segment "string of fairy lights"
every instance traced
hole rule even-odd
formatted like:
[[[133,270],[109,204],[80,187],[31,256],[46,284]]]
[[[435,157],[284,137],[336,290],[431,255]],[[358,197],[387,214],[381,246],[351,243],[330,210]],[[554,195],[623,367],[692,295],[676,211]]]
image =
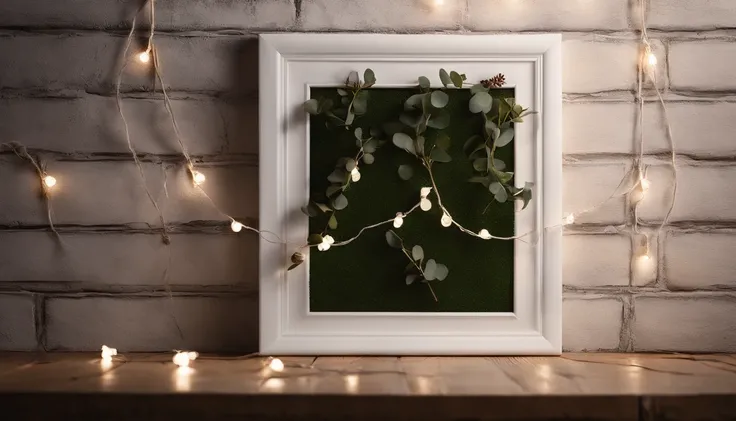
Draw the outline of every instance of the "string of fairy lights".
[[[645,149],[644,122],[645,84],[650,83],[664,112],[665,125],[671,153],[671,165],[674,176],[670,206],[657,231],[658,236],[668,222],[674,206],[677,189],[677,167],[673,136],[666,105],[658,85],[657,72],[658,59],[654,52],[647,32],[645,0],[638,0],[641,15],[640,41],[641,53],[638,59],[638,71],[636,95],[639,121],[637,138],[638,150],[633,165],[610,196],[595,206],[566,215],[559,225],[542,228],[546,230],[574,224],[579,216],[595,211],[614,198],[626,197],[633,213],[632,233],[642,238],[633,252],[634,257],[646,260],[650,258],[649,235],[641,232],[638,208],[652,184],[647,178],[647,168],[644,163]],[[124,71],[130,62],[135,61],[141,66],[152,65],[161,90],[164,104],[169,116],[194,189],[203,194],[215,209],[229,221],[231,230],[237,234],[244,229],[257,233],[266,241],[287,245],[275,233],[246,225],[222,211],[206,192],[203,187],[207,179],[206,175],[198,169],[188,152],[176,119],[164,81],[162,68],[155,41],[155,0],[147,0],[135,14],[123,53],[124,61],[119,73],[116,85],[116,98],[119,112],[125,128],[126,141],[151,202],[159,213],[164,243],[169,244],[165,221],[158,205],[148,189],[144,172],[130,137],[128,125],[122,105],[121,84]],[[433,185],[420,189],[420,201],[408,211],[396,213],[395,217],[362,228],[355,236],[339,241],[328,235],[323,236],[321,243],[304,245],[300,247],[315,247],[320,251],[327,251],[332,247],[347,245],[356,239],[367,230],[390,224],[397,229],[401,228],[406,218],[417,209],[428,211],[433,207],[429,196],[433,192],[443,213],[439,223],[444,227],[455,226],[467,234],[483,239],[516,240],[533,233],[526,233],[512,237],[495,237],[485,228],[476,233],[466,229],[452,218],[451,214],[442,204],[436,184],[432,181]],[[53,225],[49,193],[59,185],[57,178],[53,175],[19,144],[2,144],[32,164],[39,178],[43,195],[47,203],[49,223],[53,231],[58,234]],[[136,32],[138,15],[145,6],[150,6],[150,29],[145,49],[130,54],[132,42]],[[200,355],[194,351],[175,351],[172,362],[180,368],[188,368]],[[101,349],[101,360],[103,365],[108,365],[120,358],[117,349],[103,345]],[[281,359],[269,357],[264,363],[271,372],[282,372],[286,367]],[[352,182],[358,182],[361,178],[356,166],[351,174]],[[434,0],[430,4],[437,8],[445,7],[445,0]]]

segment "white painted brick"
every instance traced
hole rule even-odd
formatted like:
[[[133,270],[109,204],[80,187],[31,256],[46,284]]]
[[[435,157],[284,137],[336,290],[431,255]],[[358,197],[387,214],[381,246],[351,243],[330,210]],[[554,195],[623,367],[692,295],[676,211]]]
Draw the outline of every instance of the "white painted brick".
[[[291,0],[226,1],[202,0],[187,1],[185,5],[175,0],[156,0],[157,28],[170,30],[195,29],[232,29],[281,28],[290,26],[294,23],[295,9]],[[48,0],[44,1],[4,0],[0,5],[0,25],[27,27],[32,26],[111,28],[129,25],[140,3],[116,0],[80,0],[68,1]],[[147,24],[150,10],[147,6],[139,18],[141,23]]]
[[[631,242],[627,236],[619,235],[567,235],[563,237],[564,256],[563,265],[563,285],[582,287],[619,286],[629,285],[629,264],[631,249]]]
[[[47,171],[58,179],[51,195],[55,223],[91,225],[107,224],[146,223],[160,226],[158,215],[147,197],[137,167],[131,162],[67,162],[49,162]],[[167,199],[164,187],[164,173],[160,164],[144,163],[144,170],[151,193],[158,202],[168,223],[201,220],[224,220],[223,216],[215,209],[202,193],[192,186],[190,177],[181,165],[166,170]],[[20,163],[13,156],[0,161],[0,178],[3,186],[0,190],[0,224],[47,224],[46,210],[39,196],[40,183],[30,164]],[[226,166],[204,166],[198,167],[208,178],[203,188],[222,210],[235,217],[258,217],[258,168],[242,164]]]
[[[616,350],[619,346],[622,323],[623,303],[619,299],[596,296],[566,295],[563,301],[563,350],[570,351]]]
[[[732,28],[736,27],[736,9],[732,0],[713,0],[703,1],[681,0],[650,0],[648,19],[649,26],[653,28],[670,29],[701,29]]]
[[[230,297],[224,296],[202,297],[196,296],[184,297],[174,296],[171,300],[167,297],[144,298],[140,297],[97,297],[90,296],[77,298],[60,297],[47,299],[46,309],[47,329],[46,348],[53,350],[96,351],[103,344],[115,347],[121,352],[142,351],[170,351],[174,349],[194,349],[201,352],[247,352],[256,350],[258,341],[258,308],[257,297]],[[183,338],[179,337],[174,317],[182,331]]]
[[[617,188],[627,171],[627,164],[599,163],[589,164],[572,164],[563,166],[563,211],[565,215],[591,209],[604,204],[593,211],[576,217],[576,223],[593,223],[620,224],[624,222],[625,214],[625,199],[619,196],[609,200],[608,199],[617,192]]]
[[[81,98],[63,99],[20,98],[0,100],[0,138],[19,142],[28,147],[65,152],[98,152],[129,153],[124,133],[124,126],[117,109],[115,98],[90,95]],[[229,106],[217,100],[174,100],[172,105],[189,151],[194,155],[219,153],[226,148],[229,139],[224,114]],[[123,106],[130,132],[130,137],[135,149],[140,153],[177,154],[181,151],[163,102],[152,99],[124,99]]]
[[[259,106],[257,98],[244,98],[230,102],[229,101],[223,118],[226,128],[227,137],[228,143],[226,151],[230,153],[248,153],[257,154],[259,151]]]
[[[736,89],[736,81],[733,70],[736,65],[736,44],[728,41],[701,41],[699,42],[673,42],[670,47],[669,62],[672,89],[693,90],[729,90]]]
[[[160,236],[154,234],[84,233],[64,234],[61,246],[52,233],[40,232],[0,232],[0,281],[59,282],[70,283],[72,287],[78,283],[108,285],[151,285],[162,286],[167,282],[171,285],[256,285],[258,277],[258,262],[257,235],[244,232],[237,234],[172,234],[170,250],[163,244]],[[169,267],[169,252],[172,258]],[[164,277],[168,265],[168,276]]]
[[[563,152],[567,154],[630,153],[634,152],[634,131],[636,116],[636,105],[632,103],[565,103],[563,107]]]
[[[5,88],[22,89],[83,89],[93,91],[113,92],[125,41],[124,37],[100,33],[88,35],[28,35],[8,37],[0,37],[0,55],[5,60],[0,69],[0,78]],[[171,90],[215,91],[254,90],[257,86],[254,58],[256,40],[239,37],[190,37],[158,36],[156,40],[165,81]],[[153,79],[150,66],[142,64],[135,60],[126,69],[123,88],[128,89],[150,89]],[[131,55],[136,54],[143,46],[134,46]]]
[[[570,39],[563,42],[563,93],[591,93],[616,90],[635,90],[637,79],[637,66],[640,55],[640,47],[638,43],[631,41],[612,41],[604,42]],[[665,72],[664,48],[660,41],[652,41],[654,52],[659,57],[658,74],[663,75],[659,80],[662,87],[666,83]]]
[[[307,30],[350,30],[379,31],[384,30],[399,31],[450,29],[458,28],[465,4],[465,0],[445,0],[444,5],[434,8],[434,0],[371,0],[370,2],[362,0],[302,0],[302,27]]]
[[[705,352],[736,352],[736,297],[700,296],[643,297],[634,297],[635,317],[633,327],[635,351],[660,351]]]
[[[33,297],[29,295],[11,294],[0,294],[0,351],[31,351],[37,348],[34,317],[34,301]]]
[[[736,145],[734,134],[736,130],[736,104],[724,102],[678,102],[667,104],[668,111],[673,132],[676,149],[678,153],[704,156],[709,157],[730,157],[736,154]],[[668,152],[670,148],[666,135],[664,117],[660,105],[646,106],[645,115],[645,124],[646,148],[647,152]]]
[[[672,232],[666,237],[665,252],[665,278],[669,287],[679,289],[690,289],[720,287],[736,287],[736,265],[734,265],[734,256],[736,256],[736,233],[682,233]]]
[[[537,0],[492,2],[487,0],[469,0],[468,27],[472,30],[494,31],[551,30],[581,31],[588,30],[623,30],[628,28],[627,13],[627,5],[625,1],[615,0],[601,0],[593,2]]]
[[[675,206],[670,221],[736,220],[736,191],[733,187],[736,177],[736,166],[722,165],[698,166],[691,166],[678,164],[678,188]],[[639,206],[639,216],[646,221],[661,221],[665,216],[670,204],[672,195],[673,175],[670,165],[653,165],[648,170],[647,177],[651,183],[651,187]]]

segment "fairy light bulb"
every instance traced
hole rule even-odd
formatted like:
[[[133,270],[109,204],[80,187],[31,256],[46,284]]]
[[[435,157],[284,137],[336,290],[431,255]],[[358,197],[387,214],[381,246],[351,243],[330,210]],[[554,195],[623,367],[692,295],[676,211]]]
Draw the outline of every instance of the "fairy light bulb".
[[[43,177],[43,181],[44,185],[48,188],[53,188],[57,183],[57,182],[56,178],[50,175],[47,175]]]
[[[394,228],[399,228],[403,225],[404,221],[404,216],[401,212],[397,213],[395,218],[394,219],[393,224]]]
[[[177,351],[173,358],[173,363],[180,367],[188,367],[192,361],[196,360],[199,354],[197,352],[189,351]]]
[[[352,182],[357,182],[359,181],[361,177],[361,173],[359,171],[357,166],[351,170],[351,178]]]
[[[642,190],[643,191],[647,191],[651,187],[651,183],[646,178],[642,178],[640,181],[640,186]]]
[[[193,181],[196,185],[200,185],[204,183],[206,180],[206,176],[202,173],[198,171],[191,171],[192,175]]]
[[[147,50],[142,52],[138,55],[138,60],[142,63],[148,63],[150,60],[150,52]]]
[[[231,230],[236,233],[240,232],[242,230],[243,226],[240,222],[233,220],[231,223]]]
[[[479,231],[478,235],[483,239],[487,240],[492,238],[491,235],[487,229],[483,229]]]
[[[269,363],[269,368],[275,372],[281,372],[284,370],[285,366],[283,362],[283,361],[278,358],[272,358]]]
[[[449,214],[445,212],[441,218],[441,225],[444,227],[448,227],[452,225],[452,218]]]
[[[647,64],[650,68],[654,68],[658,64],[658,60],[655,54],[649,50],[646,56]]]
[[[424,211],[428,211],[431,209],[432,205],[431,201],[427,198],[430,193],[432,188],[430,187],[423,187],[420,191],[420,208]]]
[[[335,241],[333,237],[329,235],[325,235],[323,238],[321,243],[317,247],[319,251],[325,251],[329,250],[332,245]]]
[[[565,217],[565,223],[566,225],[570,225],[574,223],[575,222],[575,218],[574,214],[570,214]]]
[[[102,345],[101,350],[101,357],[104,362],[110,362],[112,361],[112,357],[117,355],[117,349],[115,348],[111,348],[105,345]]]

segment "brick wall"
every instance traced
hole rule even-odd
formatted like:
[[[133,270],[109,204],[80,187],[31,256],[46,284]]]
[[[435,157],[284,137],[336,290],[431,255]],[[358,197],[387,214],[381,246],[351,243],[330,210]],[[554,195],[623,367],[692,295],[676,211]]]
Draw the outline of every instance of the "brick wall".
[[[92,350],[107,342],[123,351],[192,348],[202,351],[251,351],[257,349],[257,242],[253,234],[232,234],[216,212],[190,188],[160,98],[142,91],[154,80],[148,70],[132,65],[125,77],[123,102],[153,195],[160,201],[172,233],[172,246],[165,247],[153,227],[158,222],[128,153],[112,92],[128,23],[141,0],[3,0],[0,11],[0,142],[17,141],[37,150],[59,181],[52,198],[55,220],[64,237],[61,243],[50,233],[34,173],[10,154],[0,154],[0,350]],[[265,31],[466,32],[564,32],[564,211],[579,211],[608,196],[632,162],[638,118],[633,100],[636,77],[638,11],[633,0],[446,0],[443,12],[432,11],[423,0],[157,0],[158,44],[166,76],[190,151],[205,168],[210,195],[230,214],[251,221],[257,221],[257,33]],[[566,229],[564,241],[564,349],[572,350],[655,351],[736,351],[736,163],[736,76],[736,4],[731,0],[649,0],[651,36],[659,61],[660,83],[669,107],[679,155],[680,189],[671,224],[658,237],[656,229],[666,211],[671,176],[666,157],[667,145],[661,111],[648,90],[645,123],[652,190],[639,209],[646,231],[652,234],[653,259],[644,267],[631,263],[632,239],[627,227],[633,219],[623,200],[615,200]]]

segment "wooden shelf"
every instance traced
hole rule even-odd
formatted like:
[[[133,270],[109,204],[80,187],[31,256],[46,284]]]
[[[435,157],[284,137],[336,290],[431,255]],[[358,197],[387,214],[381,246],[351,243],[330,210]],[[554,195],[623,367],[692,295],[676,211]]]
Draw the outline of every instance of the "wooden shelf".
[[[33,354],[29,353],[1,353],[0,358],[0,404],[6,413],[18,414],[18,419],[131,420],[155,419],[327,420],[514,420],[581,419],[610,420],[708,420],[736,419],[736,359],[733,355],[639,354],[565,354],[560,357],[283,357],[286,369],[278,374],[265,367],[265,358],[201,356],[189,369],[180,369],[171,363],[171,354],[126,354],[105,367],[97,355],[86,353]]]

